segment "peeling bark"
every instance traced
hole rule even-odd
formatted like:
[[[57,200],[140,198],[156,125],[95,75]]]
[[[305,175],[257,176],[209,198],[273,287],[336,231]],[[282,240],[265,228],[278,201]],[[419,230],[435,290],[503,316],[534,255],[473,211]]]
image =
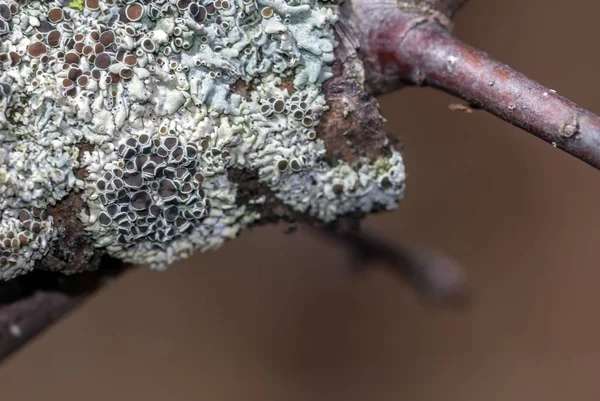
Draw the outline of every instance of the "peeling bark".
[[[350,18],[343,18],[336,26],[336,36],[339,44],[336,50],[336,61],[333,66],[334,77],[325,82],[324,89],[330,109],[323,117],[317,131],[319,137],[324,141],[330,161],[334,163],[339,159],[353,164],[358,161],[360,157],[366,157],[373,160],[387,153],[389,149],[389,140],[384,130],[384,120],[379,111],[377,101],[367,87],[364,66],[359,56],[360,42],[357,21]],[[346,3],[342,8],[346,10],[350,3]]]

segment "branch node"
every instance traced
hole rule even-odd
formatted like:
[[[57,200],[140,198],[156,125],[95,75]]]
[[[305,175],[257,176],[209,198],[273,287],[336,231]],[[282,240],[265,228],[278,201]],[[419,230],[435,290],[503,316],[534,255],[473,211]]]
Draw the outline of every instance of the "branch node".
[[[579,131],[579,122],[577,116],[573,115],[562,125],[560,132],[562,136],[566,138],[570,138],[577,134]]]

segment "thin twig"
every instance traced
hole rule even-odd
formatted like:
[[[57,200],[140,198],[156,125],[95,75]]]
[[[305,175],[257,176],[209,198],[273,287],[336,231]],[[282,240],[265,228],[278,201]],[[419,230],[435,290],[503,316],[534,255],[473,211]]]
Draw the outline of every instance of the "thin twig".
[[[600,168],[600,117],[492,58],[487,54],[471,47],[456,39],[443,27],[435,21],[427,20],[416,23],[414,17],[401,14],[395,21],[379,32],[374,40],[379,61],[383,69],[390,73],[398,74],[405,84],[432,86],[461,98],[475,107],[482,108],[506,121],[531,133],[596,168]]]
[[[356,271],[362,271],[374,263],[381,262],[407,280],[421,294],[430,299],[458,300],[464,295],[465,281],[465,274],[463,269],[456,261],[440,252],[429,249],[404,246],[400,246],[396,244],[390,244],[381,238],[367,233],[363,230],[338,230],[334,228],[322,228],[320,232],[339,242],[350,252],[352,269]]]

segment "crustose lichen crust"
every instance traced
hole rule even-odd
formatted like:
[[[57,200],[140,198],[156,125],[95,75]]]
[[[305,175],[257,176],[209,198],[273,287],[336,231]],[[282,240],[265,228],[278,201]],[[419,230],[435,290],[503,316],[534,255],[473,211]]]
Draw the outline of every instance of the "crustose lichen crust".
[[[122,260],[161,268],[196,251],[216,248],[261,216],[237,203],[237,185],[229,179],[231,169],[251,170],[286,206],[328,222],[353,211],[369,211],[378,206],[394,207],[402,193],[405,178],[401,155],[395,151],[377,161],[363,160],[353,165],[341,162],[333,166],[326,161],[324,143],[318,138],[317,127],[328,105],[321,84],[330,77],[336,44],[333,32],[337,5],[313,0],[162,0],[128,1],[118,0],[52,1],[0,0],[0,274],[7,279],[32,269],[57,234],[52,220],[43,210],[74,191],[81,194],[86,206],[79,216],[95,246]],[[84,169],[83,179],[75,174],[76,169]]]

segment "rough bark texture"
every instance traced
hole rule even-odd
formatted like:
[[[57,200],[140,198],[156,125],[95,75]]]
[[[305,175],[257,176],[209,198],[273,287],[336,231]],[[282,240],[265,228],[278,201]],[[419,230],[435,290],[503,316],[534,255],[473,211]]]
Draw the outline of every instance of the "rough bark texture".
[[[379,111],[377,101],[366,87],[364,65],[359,57],[360,41],[359,30],[356,19],[343,18],[336,26],[336,34],[339,44],[336,50],[336,61],[333,67],[334,77],[327,81],[324,86],[330,109],[323,117],[317,131],[319,136],[325,143],[330,160],[333,164],[339,159],[352,163],[358,161],[359,157],[365,157],[375,159],[386,153],[389,147],[389,140],[384,130],[384,120]],[[342,6],[344,13],[350,3]]]
[[[80,220],[76,217],[83,207],[83,202],[79,194],[73,193],[66,198],[59,202],[55,205],[48,208],[49,215],[53,217],[54,224],[59,228],[59,238],[53,242],[52,246],[48,253],[39,263],[39,268],[44,270],[57,271],[67,274],[79,273],[84,271],[95,270],[99,267],[101,256],[89,241],[85,234],[83,225]]]

